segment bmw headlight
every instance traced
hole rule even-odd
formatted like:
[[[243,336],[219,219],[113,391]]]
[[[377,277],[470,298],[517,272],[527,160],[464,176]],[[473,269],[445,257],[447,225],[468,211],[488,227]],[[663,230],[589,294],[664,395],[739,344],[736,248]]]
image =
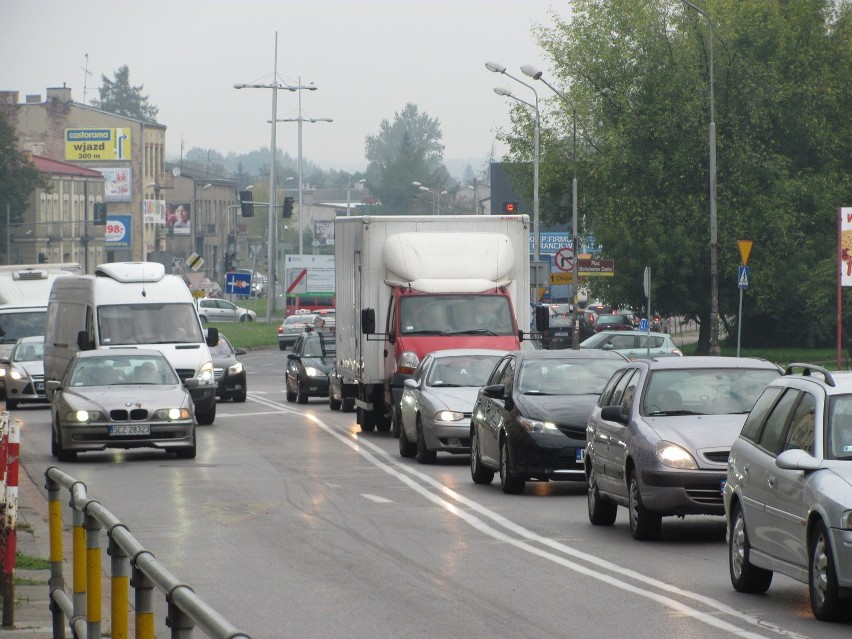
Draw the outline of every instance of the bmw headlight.
[[[447,422],[456,422],[460,421],[464,419],[464,413],[455,411],[443,410],[436,413],[435,418],[436,421]]]
[[[230,375],[234,375],[242,373],[243,369],[243,365],[239,362],[238,362],[230,367],[229,366],[228,372]]]
[[[523,429],[529,432],[541,433],[542,432],[551,432],[558,431],[556,425],[551,422],[547,422],[543,421],[530,419],[522,417],[518,417],[518,423]]]
[[[670,442],[661,441],[656,444],[655,451],[657,457],[662,464],[669,467],[679,469],[697,469],[698,466],[691,454],[682,447]]]
[[[196,376],[199,380],[199,382],[208,383],[214,381],[214,369],[212,361],[206,361],[200,368]]]
[[[105,416],[102,412],[98,411],[76,410],[71,410],[66,415],[66,422],[82,424],[87,424],[104,420]]]
[[[173,421],[190,419],[190,412],[188,408],[165,408],[157,410],[154,414],[154,418],[160,420],[168,420]]]
[[[310,377],[319,377],[326,376],[326,373],[319,369],[315,367],[309,366],[305,366],[305,373]]]

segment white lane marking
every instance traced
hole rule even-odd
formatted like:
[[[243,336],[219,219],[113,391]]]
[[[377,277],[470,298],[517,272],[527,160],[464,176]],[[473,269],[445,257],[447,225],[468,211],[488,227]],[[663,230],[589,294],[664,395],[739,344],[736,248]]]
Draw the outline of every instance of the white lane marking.
[[[380,469],[402,482],[416,492],[488,536],[602,582],[651,600],[680,613],[744,639],[766,638],[765,636],[741,628],[661,594],[650,592],[643,587],[625,583],[619,578],[601,573],[531,544],[533,542],[641,583],[700,603],[743,622],[791,639],[810,639],[806,636],[743,613],[719,601],[678,587],[581,551],[555,540],[541,536],[465,497],[416,469],[397,460],[378,446],[341,427],[328,425],[315,415],[279,406],[287,412],[298,412]],[[417,483],[404,472],[431,486],[441,493],[522,538],[518,539],[511,537]],[[260,403],[275,406],[270,400],[259,399]]]
[[[367,499],[377,503],[392,503],[392,500],[381,497],[376,495],[368,494],[362,494],[361,496]]]
[[[254,412],[249,413],[243,412],[236,414],[230,414],[218,413],[215,420],[237,418],[241,418],[255,416],[271,415],[275,414],[279,414],[282,412],[279,410],[272,411],[268,411]]]

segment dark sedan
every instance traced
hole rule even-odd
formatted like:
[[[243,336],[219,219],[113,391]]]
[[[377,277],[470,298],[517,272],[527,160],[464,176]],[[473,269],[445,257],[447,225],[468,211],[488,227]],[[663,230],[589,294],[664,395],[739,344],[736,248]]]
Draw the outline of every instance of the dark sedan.
[[[290,402],[297,401],[301,404],[307,404],[309,397],[320,397],[327,398],[329,391],[329,373],[335,361],[335,336],[312,330],[308,327],[299,337],[287,357],[286,376],[286,399]]]
[[[523,492],[526,481],[570,480],[584,482],[583,459],[586,443],[586,424],[601,392],[615,370],[626,363],[626,359],[619,354],[601,351],[555,350],[512,351],[500,360],[490,375],[486,386],[479,390],[471,419],[471,477],[476,484],[489,484],[498,471],[504,494],[518,494]]]
[[[216,395],[221,400],[231,399],[235,402],[245,402],[247,397],[247,378],[245,368],[237,357],[247,352],[241,348],[235,349],[220,331],[218,344],[209,347],[213,363],[215,379],[217,383]]]
[[[611,312],[598,315],[594,324],[594,331],[599,332],[605,330],[636,330],[637,327],[633,317],[630,313],[620,312]]]

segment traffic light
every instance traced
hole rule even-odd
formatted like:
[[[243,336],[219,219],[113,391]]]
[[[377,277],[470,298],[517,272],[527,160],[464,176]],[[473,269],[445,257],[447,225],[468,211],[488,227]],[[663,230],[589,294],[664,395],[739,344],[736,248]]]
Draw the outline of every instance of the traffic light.
[[[519,203],[516,201],[504,201],[502,204],[503,213],[508,214],[517,214],[519,210]]]
[[[285,196],[283,204],[283,211],[282,218],[291,218],[293,211],[294,198],[289,196]]]
[[[106,203],[102,202],[95,202],[93,210],[93,224],[96,225],[105,226],[107,221],[107,207]]]
[[[240,191],[240,204],[242,217],[254,217],[254,210],[252,192],[249,190]]]

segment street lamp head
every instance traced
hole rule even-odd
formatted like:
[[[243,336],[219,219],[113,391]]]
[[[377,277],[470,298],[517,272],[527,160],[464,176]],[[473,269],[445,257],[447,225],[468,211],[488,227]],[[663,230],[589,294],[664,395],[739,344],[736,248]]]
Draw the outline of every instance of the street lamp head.
[[[147,183],[146,188],[155,188],[159,185],[155,182],[152,182],[148,184]]]
[[[246,87],[246,84],[242,83],[237,83],[233,85],[234,90],[235,89],[242,89]]]
[[[538,69],[532,65],[526,64],[521,66],[521,71],[526,75],[536,80],[538,80],[542,77],[543,73]]]
[[[418,181],[414,181],[411,183],[413,187],[414,186],[418,187],[423,186],[421,185],[423,184]]]
[[[253,183],[252,185],[247,185],[249,186],[245,187],[245,190],[247,190],[251,191],[254,187]]]
[[[417,188],[422,191],[426,191],[428,192],[432,190],[428,187],[422,185]]]
[[[496,87],[492,90],[498,95],[506,97],[514,97],[511,92],[511,91],[503,87]]]
[[[485,63],[486,68],[490,71],[500,73],[505,73],[506,67],[499,63],[493,61],[489,61]]]
[[[203,190],[207,190],[211,188],[213,185],[210,183],[203,185]]]

